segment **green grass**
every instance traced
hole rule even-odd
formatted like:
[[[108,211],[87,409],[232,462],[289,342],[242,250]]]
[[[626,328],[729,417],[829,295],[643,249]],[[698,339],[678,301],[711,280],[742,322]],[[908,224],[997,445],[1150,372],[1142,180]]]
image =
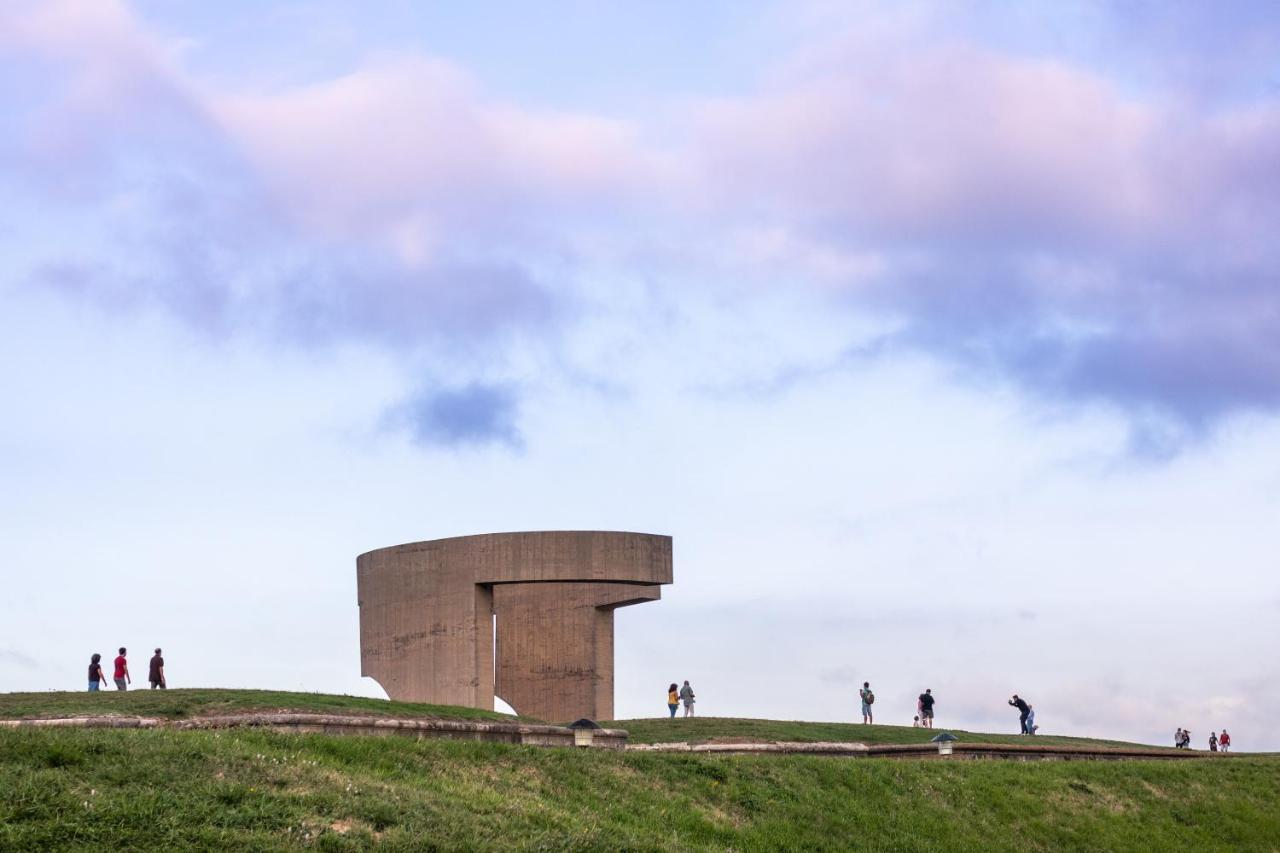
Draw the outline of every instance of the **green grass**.
[[[1025,851],[1030,850],[1274,850],[1280,847],[1280,759],[1255,757],[1179,762],[1052,762],[942,761],[624,753],[395,738],[276,734],[262,731],[80,730],[0,730],[0,850],[119,849],[437,849],[740,850],[817,849]]]
[[[61,717],[85,715],[133,715],[173,719],[249,712],[284,711],[353,715],[375,715],[481,720],[532,720],[473,708],[390,701],[375,698],[277,691],[214,689],[175,689],[171,690],[132,690],[128,691],[16,693],[0,694],[0,719]]]
[[[1050,745],[1107,746],[1159,748],[1119,741],[1059,736],[1037,736],[1030,738],[1014,734],[978,733],[940,727],[933,730],[900,726],[706,717],[672,719],[665,717],[610,721],[603,725],[627,729],[632,743],[680,742],[701,743],[723,740],[819,742],[857,742],[873,744],[924,743],[942,731],[949,731],[962,741],[1004,744],[1008,743]]]

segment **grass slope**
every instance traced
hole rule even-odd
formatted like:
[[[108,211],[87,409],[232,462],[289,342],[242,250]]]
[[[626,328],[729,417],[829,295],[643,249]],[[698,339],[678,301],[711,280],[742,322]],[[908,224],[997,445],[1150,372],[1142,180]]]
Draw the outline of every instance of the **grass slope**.
[[[1091,746],[1146,746],[1127,742],[1074,737],[1038,735],[1032,738],[1014,734],[978,733],[940,727],[933,730],[900,726],[706,717],[670,719],[666,717],[611,721],[603,725],[627,729],[632,743],[738,741],[857,742],[870,744],[923,743],[942,731],[949,731],[961,740],[969,742]]]
[[[128,691],[17,693],[0,694],[0,719],[67,717],[85,715],[132,715],[173,719],[250,712],[275,711],[310,712],[349,715],[374,715],[482,720],[532,720],[473,708],[390,701],[375,698],[277,691],[217,689],[130,690]]]
[[[178,732],[167,730],[0,730],[0,850],[115,849],[502,849],[695,850],[704,849],[1081,850],[1276,850],[1280,845],[1280,759],[1251,757],[1181,762],[1058,762],[936,761],[622,753],[392,738],[276,734],[262,731]]]

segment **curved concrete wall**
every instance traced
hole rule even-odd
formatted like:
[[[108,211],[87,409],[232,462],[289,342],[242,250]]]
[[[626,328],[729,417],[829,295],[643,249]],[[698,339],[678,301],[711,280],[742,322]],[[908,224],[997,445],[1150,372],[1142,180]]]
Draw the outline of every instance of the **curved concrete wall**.
[[[671,537],[636,533],[591,531],[486,534],[412,543],[367,552],[357,558],[362,674],[376,679],[393,699],[493,708],[495,692],[520,713],[548,720],[609,719],[613,717],[613,611],[618,607],[660,598],[660,584],[672,583]],[[494,621],[497,625],[497,662],[494,658]]]

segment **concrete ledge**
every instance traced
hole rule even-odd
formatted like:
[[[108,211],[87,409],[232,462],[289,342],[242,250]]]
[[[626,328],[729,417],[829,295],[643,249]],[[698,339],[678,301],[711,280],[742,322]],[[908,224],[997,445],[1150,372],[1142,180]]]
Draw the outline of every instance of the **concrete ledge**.
[[[110,716],[84,716],[67,718],[0,720],[0,728],[16,729],[29,727],[48,728],[101,728],[124,729],[157,728],[165,725],[165,721],[157,718]]]
[[[718,742],[691,744],[684,742],[675,743],[631,744],[626,746],[627,751],[642,752],[672,752],[710,754],[748,755],[757,754],[787,754],[842,755],[865,758],[871,749],[867,744],[846,742],[754,742],[732,743]]]
[[[427,739],[444,739],[507,743],[551,747],[570,747],[584,745],[594,748],[620,750],[625,747],[628,733],[620,729],[593,729],[589,745],[580,743],[581,736],[568,727],[516,723],[439,719],[370,717],[296,713],[260,713],[172,720],[154,718],[101,716],[48,719],[0,720],[0,728],[79,728],[209,730],[249,727],[294,733],[314,733],[336,735],[388,736],[393,735]]]
[[[868,758],[1043,760],[1179,760],[1230,757],[1219,753],[1168,750],[1136,747],[1111,748],[1062,745],[996,744],[952,742],[950,754],[941,754],[937,743],[915,744],[873,744],[830,742],[700,743],[674,742],[651,744],[628,744],[625,750],[637,752],[669,752],[728,755],[823,755]]]

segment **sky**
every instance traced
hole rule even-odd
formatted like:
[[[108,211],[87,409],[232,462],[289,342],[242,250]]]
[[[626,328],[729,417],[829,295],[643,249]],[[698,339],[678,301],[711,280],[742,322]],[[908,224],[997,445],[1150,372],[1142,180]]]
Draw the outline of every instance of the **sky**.
[[[665,685],[690,679],[703,715],[856,720],[858,686],[872,682],[878,722],[910,724],[918,692],[932,688],[940,726],[1016,732],[1010,693],[1030,699],[1043,732],[1169,743],[1179,725],[1202,747],[1210,729],[1228,728],[1240,749],[1280,749],[1268,711],[1280,701],[1280,12],[1272,2],[736,2],[615,4],[570,0],[534,4],[149,0],[0,0],[0,578],[0,691],[81,689],[89,653],[164,646],[170,685],[278,688],[384,696],[359,670],[355,555],[402,542],[504,530],[632,530],[673,536],[676,580],[657,601],[616,612],[616,707],[619,718],[665,714]]]

